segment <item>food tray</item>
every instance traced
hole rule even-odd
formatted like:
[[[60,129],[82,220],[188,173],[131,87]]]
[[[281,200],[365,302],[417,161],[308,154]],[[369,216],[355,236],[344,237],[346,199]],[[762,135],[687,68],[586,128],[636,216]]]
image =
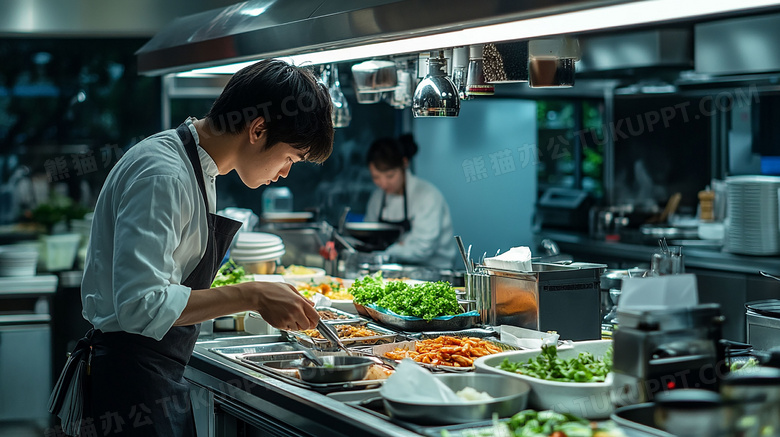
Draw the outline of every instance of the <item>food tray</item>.
[[[340,316],[345,317],[341,319],[328,319],[320,318],[325,322],[331,324],[343,324],[365,322],[362,318],[356,315],[333,307],[321,306],[317,306],[314,308],[318,311],[326,311],[334,314]]]
[[[424,339],[435,338],[441,336],[470,337],[474,337],[482,339],[493,340],[498,341],[499,332],[488,328],[480,328],[472,328],[454,331],[427,331],[408,333],[407,336],[411,339]],[[495,339],[491,339],[488,337],[495,337]]]
[[[511,418],[500,418],[495,420],[476,421],[462,424],[442,425],[428,425],[418,424],[395,417],[391,417],[383,401],[378,389],[369,389],[365,390],[326,394],[331,398],[343,402],[347,406],[394,424],[426,437],[439,437],[446,435],[453,437],[496,436],[502,435],[493,432],[493,424],[498,423],[508,423]],[[667,433],[663,435],[651,433],[639,432],[634,426],[623,428],[624,424],[615,420],[615,424],[621,425],[621,429],[627,437],[674,437]],[[609,422],[603,421],[593,421],[600,427],[608,426]],[[610,436],[622,434],[611,432]],[[616,419],[613,414],[612,420]]]
[[[374,355],[388,359],[384,354],[398,348],[406,350],[414,350],[417,342],[413,340],[373,346],[370,349],[370,353]],[[468,372],[473,371],[477,368],[473,365],[468,367],[457,367],[417,362],[420,365],[431,370],[447,372]],[[480,338],[481,340],[486,341],[504,351],[514,351],[519,349],[515,347],[490,338]],[[469,337],[469,335],[451,335],[457,337]],[[439,335],[432,337],[425,338],[435,338]]]
[[[399,333],[387,328],[371,322],[360,321],[351,323],[337,323],[347,325],[365,325],[366,328],[378,333],[380,335],[365,337],[341,338],[343,344],[348,347],[389,343],[396,341]],[[287,334],[301,345],[316,350],[333,350],[337,347],[328,340],[323,338],[312,338],[300,331],[285,331]]]
[[[391,417],[386,409],[385,405],[378,390],[371,389],[365,390],[330,394],[327,396],[340,401],[351,407],[404,428],[421,435],[431,437],[441,437],[445,432],[452,437],[460,437],[468,435],[475,435],[475,431],[483,429],[492,425],[494,421],[479,421],[466,424],[446,425],[423,425],[414,423],[395,417]],[[508,422],[509,419],[499,419],[500,422]]]
[[[299,387],[309,389],[322,393],[329,393],[342,391],[359,390],[381,387],[385,380],[366,380],[350,381],[331,383],[314,383],[301,380],[297,375],[297,370],[291,364],[294,360],[302,358],[313,353],[309,351],[301,351],[296,354],[292,353],[282,356],[278,356],[274,357],[268,354],[246,354],[239,357],[238,361],[242,364],[250,368],[266,375],[274,377],[282,380],[289,384]]]
[[[403,331],[410,332],[433,331],[455,331],[467,329],[473,326],[476,317],[479,313],[465,313],[453,316],[438,317],[428,321],[421,318],[401,316],[391,313],[382,312],[371,306],[364,306],[364,308],[370,318],[379,323]]]

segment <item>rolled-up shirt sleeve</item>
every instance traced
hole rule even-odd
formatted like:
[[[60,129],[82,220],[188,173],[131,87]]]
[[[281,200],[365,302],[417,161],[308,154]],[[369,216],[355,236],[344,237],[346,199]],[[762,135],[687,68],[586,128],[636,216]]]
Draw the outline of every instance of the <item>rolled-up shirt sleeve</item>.
[[[183,285],[171,282],[172,272],[182,267],[176,265],[173,255],[182,238],[181,232],[192,218],[192,206],[181,181],[174,177],[156,175],[135,180],[127,186],[116,206],[112,282],[114,307],[119,325],[123,331],[139,334],[160,340],[180,316],[188,301],[191,289]]]

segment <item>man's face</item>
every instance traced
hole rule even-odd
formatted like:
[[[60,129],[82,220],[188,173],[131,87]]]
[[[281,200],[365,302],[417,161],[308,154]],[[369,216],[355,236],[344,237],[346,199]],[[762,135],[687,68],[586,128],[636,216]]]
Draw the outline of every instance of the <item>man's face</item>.
[[[264,147],[266,142],[261,141],[262,144],[257,144],[249,148],[242,159],[236,166],[236,170],[243,183],[252,189],[257,188],[262,185],[268,185],[273,182],[275,182],[280,178],[287,178],[293,164],[305,160],[305,152],[294,148],[286,143],[279,143],[269,149]]]
[[[392,194],[399,195],[403,194],[403,190],[405,177],[405,173],[403,168],[396,168],[384,171],[378,170],[374,164],[370,162],[369,169],[374,183],[387,194]]]

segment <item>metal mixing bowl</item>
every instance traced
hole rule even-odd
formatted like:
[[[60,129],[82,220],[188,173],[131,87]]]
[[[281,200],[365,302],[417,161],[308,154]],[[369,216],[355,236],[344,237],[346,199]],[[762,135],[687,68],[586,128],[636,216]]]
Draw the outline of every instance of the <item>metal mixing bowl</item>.
[[[376,363],[371,359],[366,357],[354,356],[323,356],[318,358],[322,361],[323,366],[319,366],[311,360],[305,358],[295,365],[302,380],[314,383],[325,383],[340,382],[362,380],[366,376],[371,365]]]
[[[495,412],[500,417],[509,417],[526,408],[527,399],[531,388],[527,383],[518,379],[504,376],[469,373],[470,374],[454,374],[434,375],[456,392],[469,387],[481,392],[485,392],[493,398],[489,400],[467,401],[460,403],[441,404],[419,403],[410,402],[406,399],[382,397],[385,407],[390,416],[400,419],[422,424],[438,425],[464,423],[491,419]]]

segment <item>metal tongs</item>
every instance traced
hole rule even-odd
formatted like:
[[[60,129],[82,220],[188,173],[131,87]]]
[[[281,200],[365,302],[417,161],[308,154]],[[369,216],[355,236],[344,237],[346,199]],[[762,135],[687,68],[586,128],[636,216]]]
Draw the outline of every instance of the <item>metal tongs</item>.
[[[661,251],[661,253],[665,255],[669,255],[670,254],[670,250],[667,244],[666,239],[667,238],[663,237],[659,240],[659,244]]]
[[[321,320],[317,323],[317,330],[328,340],[332,343],[336,345],[339,349],[343,351],[348,355],[352,355],[352,353],[343,343],[340,339],[337,332],[333,327]]]

